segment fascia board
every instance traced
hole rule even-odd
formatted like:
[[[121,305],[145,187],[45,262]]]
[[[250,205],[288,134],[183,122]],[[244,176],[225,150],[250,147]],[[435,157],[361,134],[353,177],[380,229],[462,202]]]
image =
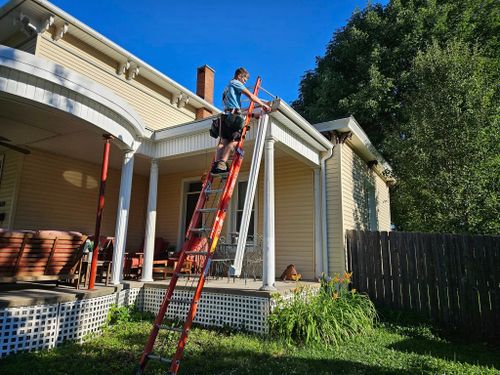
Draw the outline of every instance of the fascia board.
[[[278,118],[282,123],[298,134],[300,134],[305,141],[308,137],[316,142],[315,147],[322,151],[326,151],[333,148],[333,144],[327,140],[324,136],[307,121],[288,105],[287,103],[280,99],[276,99],[273,103],[272,107],[280,112],[286,119],[284,122],[282,118]],[[271,113],[271,118],[273,114]]]
[[[383,173],[392,172],[392,168],[375,148],[359,124],[353,116],[339,119],[316,124],[313,125],[317,130],[322,132],[329,131],[337,131],[341,133],[350,131],[353,135],[351,139],[348,142],[359,154],[365,161],[375,160],[379,163],[374,167],[381,176],[387,181],[394,181],[393,177],[388,177]]]

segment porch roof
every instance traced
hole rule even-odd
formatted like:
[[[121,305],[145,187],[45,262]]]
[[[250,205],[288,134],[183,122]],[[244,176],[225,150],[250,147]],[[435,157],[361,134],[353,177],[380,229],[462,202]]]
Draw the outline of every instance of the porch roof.
[[[315,165],[319,164],[319,158],[321,153],[333,148],[333,144],[327,140],[324,136],[289,106],[286,102],[278,98],[272,102],[272,111],[270,115],[271,121],[270,136],[283,144],[291,152],[297,153],[307,161]],[[209,136],[208,131],[215,116],[155,131],[149,139],[143,139],[138,152],[153,158],[164,158],[200,152],[214,147],[214,140]],[[257,122],[253,120],[253,125],[247,135],[247,140],[253,140],[255,136],[255,126]]]

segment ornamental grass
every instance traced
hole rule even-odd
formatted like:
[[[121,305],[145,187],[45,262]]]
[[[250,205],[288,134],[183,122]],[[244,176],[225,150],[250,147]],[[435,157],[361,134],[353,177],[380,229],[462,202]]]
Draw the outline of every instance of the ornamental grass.
[[[293,290],[291,296],[286,297],[276,296],[276,306],[268,319],[270,334],[288,344],[332,346],[336,347],[350,338],[356,335],[372,332],[377,315],[374,305],[367,296],[357,293],[355,289],[349,289],[352,273],[346,273],[342,276],[338,275],[331,277],[322,276],[319,291],[299,286]]]

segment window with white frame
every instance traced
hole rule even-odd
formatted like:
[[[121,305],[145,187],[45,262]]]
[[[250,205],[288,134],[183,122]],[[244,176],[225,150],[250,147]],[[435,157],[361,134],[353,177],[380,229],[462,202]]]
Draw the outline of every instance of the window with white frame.
[[[248,183],[248,181],[239,181],[237,185],[236,193],[236,197],[232,197],[236,203],[233,207],[234,216],[233,220],[234,226],[233,228],[235,232],[239,232],[241,225],[243,213],[243,210],[245,206],[245,200]],[[248,228],[247,241],[253,242],[255,234],[255,203],[256,199],[254,199],[254,203],[252,207],[249,225]]]

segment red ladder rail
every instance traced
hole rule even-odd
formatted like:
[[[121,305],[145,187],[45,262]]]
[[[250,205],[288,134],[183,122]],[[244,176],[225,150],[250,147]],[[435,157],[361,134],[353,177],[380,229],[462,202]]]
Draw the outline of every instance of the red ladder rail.
[[[225,218],[243,160],[243,147],[245,138],[254,108],[254,102],[251,101],[245,120],[241,136],[236,148],[229,172],[219,175],[208,174],[203,183],[201,192],[187,231],[185,241],[180,253],[179,259],[170,281],[169,286],[154,322],[136,371],[137,375],[143,374],[148,360],[153,359],[170,364],[169,374],[177,374],[191,327],[197,311],[198,304],[213,255],[216,249]],[[182,328],[170,328],[162,326],[163,321],[169,305],[171,301],[179,278],[184,261],[190,256],[197,253],[205,257],[201,271],[198,275],[199,279],[193,296],[187,316]],[[212,186],[215,178],[227,179],[219,199],[211,228],[206,228],[209,236],[203,236],[205,228],[195,228],[204,212],[205,205],[208,201]],[[172,360],[152,354],[155,342],[159,332],[163,328],[178,331],[180,335],[175,353]],[[257,95],[261,84],[261,79],[258,77],[252,94]],[[204,252],[199,250],[208,247],[208,251]]]

